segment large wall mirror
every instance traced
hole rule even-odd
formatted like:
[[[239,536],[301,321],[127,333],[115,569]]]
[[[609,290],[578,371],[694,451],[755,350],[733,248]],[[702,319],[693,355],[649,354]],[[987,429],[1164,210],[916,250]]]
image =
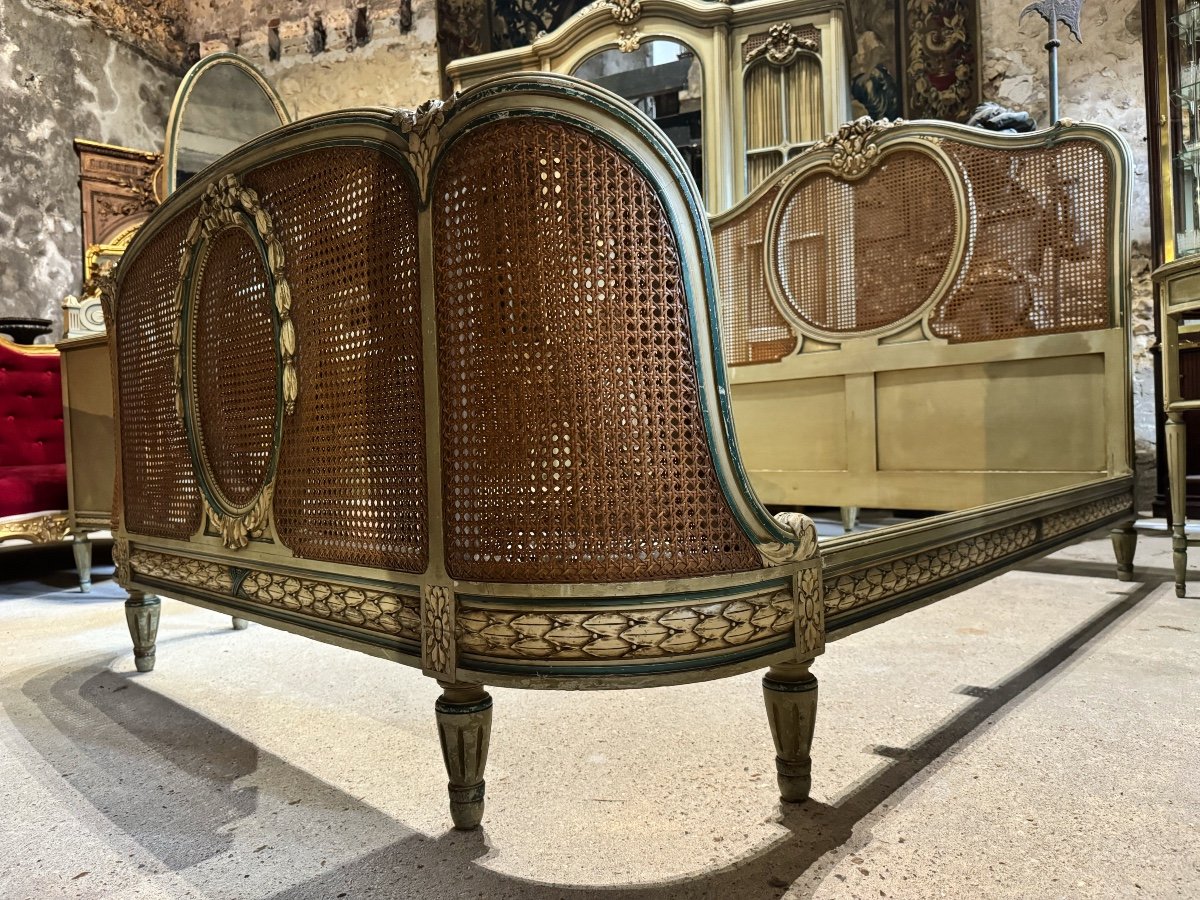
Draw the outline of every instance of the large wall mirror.
[[[204,58],[188,71],[176,94],[167,126],[164,158],[165,190],[168,195],[191,177],[227,153],[250,140],[291,120],[278,93],[258,70],[244,58],[232,53],[218,53]]]
[[[677,40],[657,38],[610,48],[591,55],[576,67],[571,74],[605,88],[630,101],[655,121],[681,153],[699,187],[703,192],[702,105],[703,74],[700,61],[692,49]]]

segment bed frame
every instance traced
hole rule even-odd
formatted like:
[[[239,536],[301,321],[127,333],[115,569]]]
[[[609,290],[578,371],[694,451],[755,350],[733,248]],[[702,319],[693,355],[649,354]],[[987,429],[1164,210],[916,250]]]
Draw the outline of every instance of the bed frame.
[[[414,111],[350,110],[293,123],[242,146],[187,183],[153,214],[130,247],[107,296],[116,391],[119,526],[114,549],[139,671],[153,669],[160,594],[419,668],[444,688],[435,710],[455,826],[473,829],[481,820],[492,703],[484,684],[529,688],[602,689],[684,683],[769,667],[763,685],[783,800],[808,797],[817,684],[809,669],[827,639],[982,578],[1130,511],[1129,477],[925,521],[896,532],[836,541],[820,553],[811,521],[797,513],[768,514],[749,486],[736,444],[718,344],[712,245],[701,204],[680,155],[634,108],[598,88],[556,75],[506,77]]]

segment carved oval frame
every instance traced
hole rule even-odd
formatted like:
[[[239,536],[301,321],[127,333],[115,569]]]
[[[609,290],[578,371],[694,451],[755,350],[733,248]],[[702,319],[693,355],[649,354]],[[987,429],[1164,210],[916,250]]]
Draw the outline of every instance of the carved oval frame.
[[[937,139],[904,135],[889,137],[889,130],[904,121],[872,120],[865,117],[845,125],[805,154],[806,163],[791,172],[772,204],[765,231],[764,264],[768,290],[775,306],[801,337],[838,344],[861,338],[880,338],[899,333],[926,319],[941,300],[951,291],[968,260],[968,239],[972,224],[972,204],[967,185],[954,161],[941,147]],[[850,333],[823,329],[800,316],[794,308],[780,279],[779,234],[785,209],[802,185],[813,175],[828,175],[850,185],[867,176],[888,157],[902,151],[914,151],[932,160],[938,167],[948,183],[958,221],[953,245],[943,274],[927,298],[907,314],[885,325]]]
[[[210,184],[203,195],[198,213],[189,228],[179,266],[180,278],[176,287],[173,338],[175,349],[176,410],[187,433],[189,450],[208,522],[220,535],[226,548],[241,549],[264,531],[270,517],[283,416],[292,414],[300,392],[295,366],[297,344],[294,324],[291,318],[291,292],[285,273],[285,252],[269,214],[261,205],[256,192],[243,186],[236,176],[230,174]],[[218,487],[204,451],[195,414],[198,400],[193,369],[195,338],[193,313],[212,240],[232,227],[245,230],[260,250],[271,297],[278,378],[274,439],[266,475],[257,493],[246,504],[232,504]]]

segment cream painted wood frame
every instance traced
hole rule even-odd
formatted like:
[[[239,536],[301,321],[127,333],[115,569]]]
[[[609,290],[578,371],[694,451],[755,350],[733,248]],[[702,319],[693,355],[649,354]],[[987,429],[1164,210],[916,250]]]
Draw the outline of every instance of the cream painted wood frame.
[[[736,222],[772,190],[778,190],[767,223],[762,257],[769,298],[796,336],[796,349],[779,360],[730,367],[732,400],[740,445],[756,492],[767,504],[796,507],[857,507],[918,510],[963,510],[1086,483],[1128,477],[1133,470],[1127,247],[1129,150],[1117,134],[1101,126],[1063,123],[1051,130],[1023,136],[996,135],[943,122],[869,123],[862,119],[785,166],[735,209],[713,219],[714,232]],[[1112,173],[1107,201],[1112,228],[1103,240],[1108,253],[1109,328],[952,344],[931,334],[929,318],[974,250],[975,225],[966,208],[970,185],[938,145],[946,139],[997,149],[1051,148],[1065,141],[1086,141],[1102,150]],[[780,258],[780,213],[806,176],[826,172],[851,184],[875,163],[900,150],[919,152],[939,163],[960,218],[956,244],[941,282],[912,314],[879,329],[837,334],[820,330],[794,313],[781,282],[788,260]],[[717,269],[752,264],[723,248]],[[737,303],[737,297],[722,297],[721,304]]]
[[[525,70],[572,74],[583,61],[604,50],[630,48],[657,38],[679,41],[692,49],[701,63],[703,83],[702,132],[706,205],[711,213],[727,209],[745,194],[746,116],[743,81],[747,40],[754,35],[766,35],[773,26],[812,26],[819,33],[823,115],[817,133],[831,132],[850,116],[848,59],[852,54],[848,3],[843,0],[753,0],[735,5],[712,0],[600,0],[579,11],[556,30],[535,39],[531,45],[452,61],[446,71],[458,91],[498,76]]]

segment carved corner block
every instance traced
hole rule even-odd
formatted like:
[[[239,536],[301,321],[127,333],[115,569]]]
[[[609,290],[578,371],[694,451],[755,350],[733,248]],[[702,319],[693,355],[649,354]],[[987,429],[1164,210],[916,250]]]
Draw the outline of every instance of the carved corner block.
[[[456,657],[455,623],[455,595],[450,587],[441,585],[427,585],[422,588],[421,609],[421,653],[422,671],[443,681],[451,682],[455,681]]]
[[[822,570],[818,565],[802,570],[796,577],[796,602],[795,633],[798,658],[809,659],[823,653],[825,648],[825,608]]]

